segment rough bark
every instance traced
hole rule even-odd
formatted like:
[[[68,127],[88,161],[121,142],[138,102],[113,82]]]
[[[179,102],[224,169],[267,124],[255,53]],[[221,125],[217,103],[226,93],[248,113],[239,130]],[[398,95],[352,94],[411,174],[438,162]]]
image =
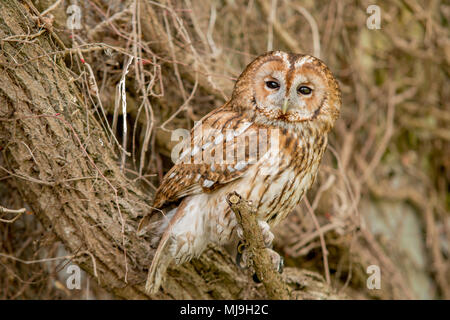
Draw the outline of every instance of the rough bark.
[[[136,234],[138,219],[149,210],[150,196],[143,193],[122,174],[108,137],[95,115],[95,111],[77,87],[76,75],[67,68],[63,55],[55,53],[61,49],[48,31],[37,34],[40,30],[30,8],[16,1],[0,0],[0,33],[1,43],[0,66],[0,141],[7,172],[14,176],[15,182],[25,200],[46,229],[52,230],[55,234],[75,256],[74,261],[95,277],[101,285],[118,296],[129,299],[143,299],[150,298],[144,291],[145,278],[153,252],[149,244],[149,238],[139,238]],[[170,269],[161,293],[152,298],[232,299],[265,298],[263,290],[237,268],[230,257],[219,248],[211,248],[202,257],[180,267]],[[330,292],[321,286],[322,281],[315,276],[302,275],[308,278],[309,291],[300,285],[306,297],[330,298]],[[298,280],[291,280],[298,288]],[[319,286],[309,286],[312,281]]]

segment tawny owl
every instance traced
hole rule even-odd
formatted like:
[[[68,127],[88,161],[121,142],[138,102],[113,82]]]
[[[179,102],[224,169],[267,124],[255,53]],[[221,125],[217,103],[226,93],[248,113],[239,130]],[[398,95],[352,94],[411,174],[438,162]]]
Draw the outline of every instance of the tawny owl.
[[[330,71],[322,61],[312,56],[274,51],[260,56],[250,63],[237,80],[231,99],[221,107],[207,114],[193,129],[183,151],[173,167],[165,176],[154,198],[154,207],[165,214],[165,220],[158,227],[162,235],[149,271],[146,288],[151,294],[158,291],[167,268],[172,261],[180,264],[200,255],[210,242],[225,245],[237,240],[242,233],[226,201],[227,194],[235,191],[255,205],[267,246],[274,239],[269,228],[279,223],[300,201],[315,179],[322,156],[327,145],[327,136],[339,114],[341,105],[341,96],[338,84]]]

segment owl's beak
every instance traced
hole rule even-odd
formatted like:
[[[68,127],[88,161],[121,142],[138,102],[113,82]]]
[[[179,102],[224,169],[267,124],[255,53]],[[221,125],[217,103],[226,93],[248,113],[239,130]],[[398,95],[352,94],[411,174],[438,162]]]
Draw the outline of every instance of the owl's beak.
[[[282,113],[285,114],[286,114],[288,107],[289,102],[289,98],[287,97],[285,97],[282,109]]]

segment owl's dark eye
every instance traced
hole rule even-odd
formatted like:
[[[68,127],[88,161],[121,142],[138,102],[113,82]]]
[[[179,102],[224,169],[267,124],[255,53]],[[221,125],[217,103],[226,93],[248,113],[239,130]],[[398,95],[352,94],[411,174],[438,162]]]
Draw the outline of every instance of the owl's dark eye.
[[[312,93],[312,89],[310,87],[304,86],[300,86],[297,91],[301,94],[304,95],[310,95]]]
[[[267,87],[270,89],[278,89],[280,86],[278,82],[274,81],[267,81],[265,82]]]

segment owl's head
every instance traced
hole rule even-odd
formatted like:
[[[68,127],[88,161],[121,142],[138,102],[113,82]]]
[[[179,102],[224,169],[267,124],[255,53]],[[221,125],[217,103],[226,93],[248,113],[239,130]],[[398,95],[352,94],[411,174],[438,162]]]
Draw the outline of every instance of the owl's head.
[[[299,54],[290,54],[280,51],[273,51],[260,56],[248,65],[237,81],[232,98],[241,108],[249,109],[256,116],[256,120],[267,124],[283,126],[295,126],[296,124],[308,122],[328,131],[333,125],[339,114],[341,103],[341,93],[337,82],[328,68],[322,61],[312,56]]]

